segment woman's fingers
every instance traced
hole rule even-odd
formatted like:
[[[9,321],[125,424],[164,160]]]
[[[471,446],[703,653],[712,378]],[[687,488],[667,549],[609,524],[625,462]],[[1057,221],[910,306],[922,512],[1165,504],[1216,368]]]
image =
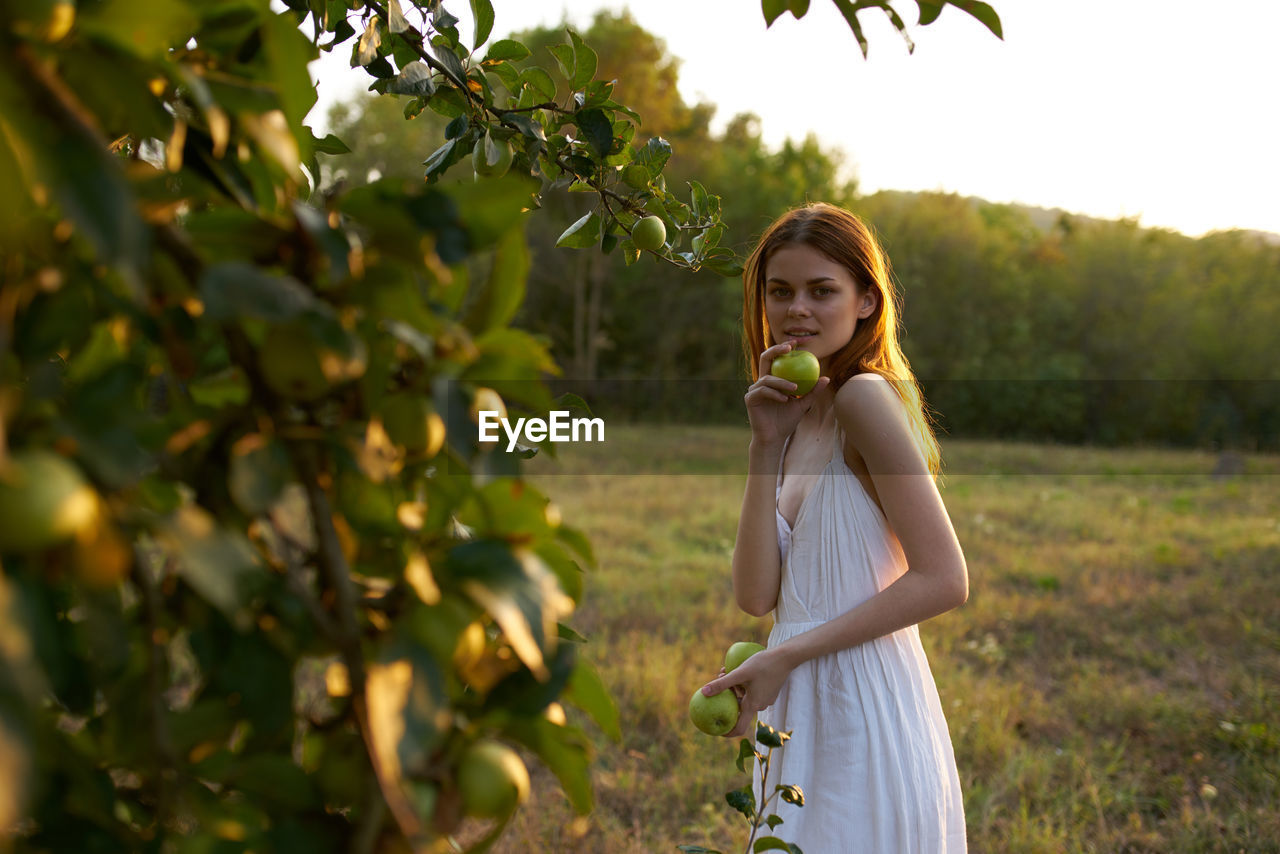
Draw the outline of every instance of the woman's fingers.
[[[759,373],[761,377],[770,375],[772,362],[777,357],[791,350],[792,346],[790,342],[784,342],[771,346],[762,352],[759,361]]]

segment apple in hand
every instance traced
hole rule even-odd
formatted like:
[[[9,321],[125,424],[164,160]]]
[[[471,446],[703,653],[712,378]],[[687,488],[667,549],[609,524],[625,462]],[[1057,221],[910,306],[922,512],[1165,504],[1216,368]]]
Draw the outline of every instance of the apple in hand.
[[[771,374],[796,384],[797,388],[791,395],[798,397],[805,395],[816,385],[821,373],[820,365],[816,356],[810,351],[800,349],[791,351],[772,359]]]
[[[726,673],[731,672],[753,655],[765,649],[763,645],[753,642],[743,642],[733,643],[726,652],[724,667]]]
[[[726,689],[708,698],[700,688],[692,696],[689,707],[690,719],[699,730],[710,735],[722,736],[732,731],[737,724],[740,712],[738,699],[732,690]]]

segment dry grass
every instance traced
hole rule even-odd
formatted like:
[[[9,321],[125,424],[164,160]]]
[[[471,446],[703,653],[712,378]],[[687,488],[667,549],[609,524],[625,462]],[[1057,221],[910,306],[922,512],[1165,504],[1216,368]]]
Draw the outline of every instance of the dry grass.
[[[942,488],[970,565],[972,593],[967,606],[921,627],[948,717],[965,791],[971,851],[980,852],[1280,852],[1280,459],[1250,456],[1245,475],[1227,481],[1210,478],[1214,455],[1174,451],[1102,450],[955,441],[946,444],[949,473]],[[591,639],[584,652],[598,666],[620,707],[625,737],[616,745],[597,733],[596,810],[576,820],[549,775],[535,769],[536,793],[496,851],[663,852],[684,841],[740,851],[746,836],[723,802],[723,792],[744,782],[733,766],[734,745],[699,734],[686,722],[687,697],[718,669],[721,652],[735,639],[765,640],[768,624],[736,612],[729,591],[729,563],[743,481],[739,473],[748,436],[738,428],[612,428],[609,446],[583,446],[537,465],[533,476],[561,507],[567,521],[589,532],[601,562],[574,623]]]

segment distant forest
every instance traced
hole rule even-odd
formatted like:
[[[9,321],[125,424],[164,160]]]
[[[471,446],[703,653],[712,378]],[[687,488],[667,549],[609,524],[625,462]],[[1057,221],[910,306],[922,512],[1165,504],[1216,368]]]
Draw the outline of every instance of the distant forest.
[[[668,187],[695,178],[722,198],[729,232],[723,243],[745,251],[768,222],[792,205],[821,200],[847,206],[870,221],[888,250],[903,295],[904,346],[945,436],[1031,439],[1109,445],[1143,443],[1245,450],[1280,451],[1280,235],[1238,230],[1192,238],[1173,231],[940,193],[859,192],[856,182],[843,179],[841,153],[811,137],[772,149],[763,142],[759,117],[735,116],[719,134],[712,131],[713,104],[685,104],[678,91],[678,60],[627,15],[602,12],[583,36],[599,51],[602,79],[618,78],[617,96],[643,116],[645,133],[672,141]],[[558,232],[586,211],[583,195],[563,192],[546,196],[550,215],[532,219],[527,234],[535,259],[518,325],[546,338],[564,373],[563,387],[581,395],[599,413],[653,420],[741,421],[746,372],[740,345],[741,282],[707,272],[688,274],[645,259],[627,267],[620,256],[555,248]],[[390,97],[337,106],[329,118],[335,131],[354,151],[326,162],[325,180],[359,183],[379,178],[421,179],[421,162],[443,137],[444,120],[428,112],[407,122]],[[561,31],[546,29],[518,36],[537,50],[562,39]]]

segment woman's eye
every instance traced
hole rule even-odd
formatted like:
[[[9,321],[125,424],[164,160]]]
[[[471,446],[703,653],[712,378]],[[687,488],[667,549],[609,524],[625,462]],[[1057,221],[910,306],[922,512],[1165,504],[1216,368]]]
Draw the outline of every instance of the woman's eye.
[[[769,292],[772,297],[779,298],[784,298],[790,294],[789,288],[783,287],[775,287]]]
[[[832,291],[832,289],[824,287],[821,287],[814,290],[815,295],[820,296],[824,296],[829,295]]]

